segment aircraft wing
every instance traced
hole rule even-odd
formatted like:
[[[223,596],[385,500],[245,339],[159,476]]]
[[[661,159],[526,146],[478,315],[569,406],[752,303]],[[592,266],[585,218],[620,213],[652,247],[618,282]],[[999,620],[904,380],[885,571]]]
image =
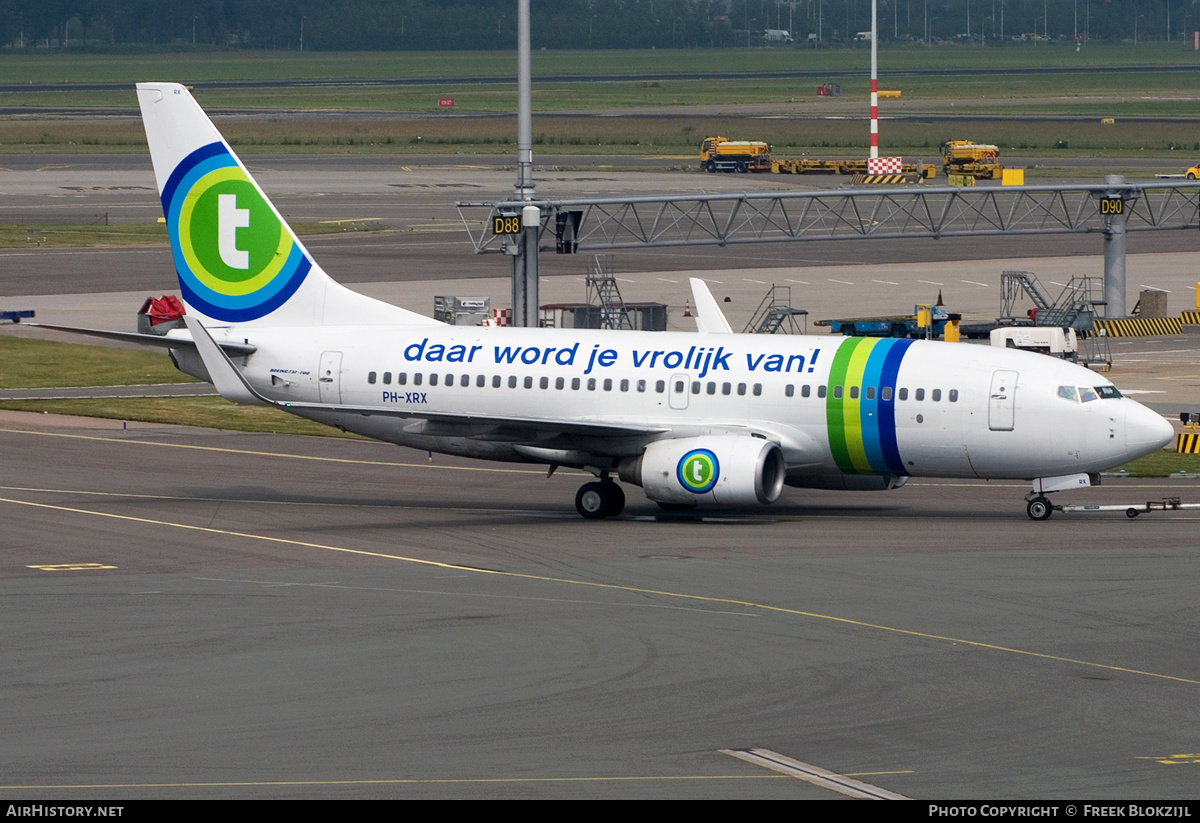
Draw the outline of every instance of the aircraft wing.
[[[700,333],[717,333],[732,334],[732,329],[705,281],[699,278],[690,278],[689,280],[696,305],[696,320],[697,328]]]
[[[667,428],[615,423],[603,423],[563,419],[521,418],[473,413],[458,413],[358,405],[279,401],[268,398],[255,389],[231,361],[221,345],[215,342],[197,318],[186,317],[185,321],[214,386],[223,398],[242,405],[268,405],[294,413],[312,412],[388,417],[426,421],[437,428],[426,433],[448,436],[486,436],[490,439],[529,440],[543,442],[560,435],[591,438],[650,438],[671,431]]]

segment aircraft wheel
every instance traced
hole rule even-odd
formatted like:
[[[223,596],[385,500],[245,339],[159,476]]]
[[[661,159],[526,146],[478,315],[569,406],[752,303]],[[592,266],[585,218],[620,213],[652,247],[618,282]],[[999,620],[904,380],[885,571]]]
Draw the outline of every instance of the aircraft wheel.
[[[625,506],[626,500],[624,492],[620,485],[612,481],[601,484],[606,487],[607,498],[606,517],[615,517],[621,514]]]
[[[1141,513],[1135,508],[1131,507],[1126,510],[1126,514],[1128,518],[1132,519],[1137,517]]]
[[[581,486],[577,492],[575,502],[578,513],[585,519],[601,519],[607,516],[609,499],[603,484],[598,482],[589,482]]]
[[[1030,518],[1034,520],[1045,520],[1049,518],[1053,512],[1053,508],[1048,498],[1043,496],[1035,498],[1027,503],[1027,513]]]

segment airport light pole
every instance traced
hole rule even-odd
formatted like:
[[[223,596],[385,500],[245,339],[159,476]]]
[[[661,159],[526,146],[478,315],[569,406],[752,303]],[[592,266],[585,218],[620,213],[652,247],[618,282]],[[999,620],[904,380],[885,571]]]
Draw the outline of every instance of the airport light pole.
[[[538,293],[538,250],[541,221],[540,210],[537,206],[529,205],[521,208],[519,232],[510,246],[512,256],[512,324],[521,327],[537,326],[539,310]],[[532,170],[531,56],[529,0],[518,0],[518,128],[517,177],[513,200],[530,203],[536,196]]]

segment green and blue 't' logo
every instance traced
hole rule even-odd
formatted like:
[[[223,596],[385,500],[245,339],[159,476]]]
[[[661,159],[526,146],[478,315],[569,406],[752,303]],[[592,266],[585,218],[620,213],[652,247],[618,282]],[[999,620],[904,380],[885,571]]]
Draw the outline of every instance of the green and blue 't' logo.
[[[212,143],[193,152],[176,167],[163,190],[162,201],[184,301],[206,315],[229,322],[250,321],[266,315],[287,301],[304,280],[312,265],[287,229],[235,159],[221,143]]]
[[[719,478],[719,464],[716,454],[710,450],[701,448],[689,451],[681,458],[677,466],[677,477],[681,486],[689,491],[698,494],[703,494],[713,490]]]

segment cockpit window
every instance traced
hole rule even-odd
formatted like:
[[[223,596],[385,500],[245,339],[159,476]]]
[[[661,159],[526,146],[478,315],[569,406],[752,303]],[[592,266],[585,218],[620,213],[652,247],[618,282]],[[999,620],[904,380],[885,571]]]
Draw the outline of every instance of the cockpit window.
[[[1092,387],[1058,386],[1057,396],[1072,402],[1084,403],[1099,399],[1114,399],[1123,397],[1120,391],[1113,385]]]

